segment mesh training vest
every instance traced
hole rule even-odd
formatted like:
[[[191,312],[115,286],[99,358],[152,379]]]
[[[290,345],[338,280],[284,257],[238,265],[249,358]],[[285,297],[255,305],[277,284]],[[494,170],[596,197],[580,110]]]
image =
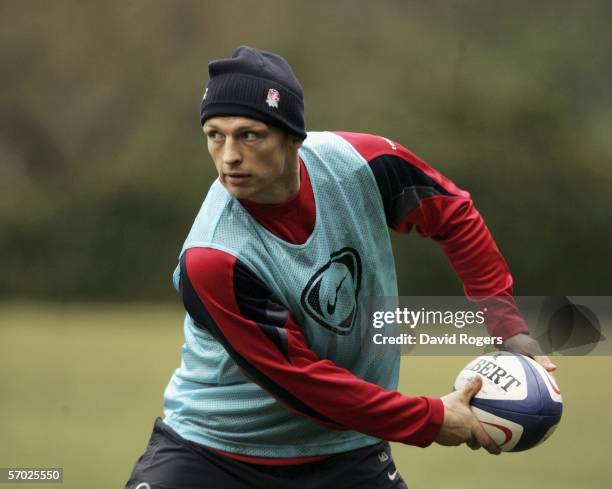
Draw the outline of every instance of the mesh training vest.
[[[361,344],[370,324],[359,321],[357,297],[378,296],[397,296],[395,266],[381,197],[369,165],[347,141],[330,132],[309,133],[299,152],[310,177],[316,205],[316,222],[312,234],[304,244],[296,245],[283,241],[261,226],[217,180],[213,184],[180,252],[193,247],[207,247],[222,250],[236,257],[262,279],[288,309],[301,328],[310,348],[322,359],[328,359],[359,377],[390,390],[397,389],[399,370],[399,355],[392,354],[388,346],[369,346],[365,355]],[[269,457],[300,457],[348,451],[376,443],[381,440],[357,432],[328,429],[307,418],[290,412],[259,386],[246,378],[219,342],[207,331],[197,327],[188,314],[184,322],[185,342],[183,346],[181,366],[174,373],[164,394],[164,421],[186,439],[221,450],[246,455]],[[173,278],[178,287],[178,268]]]

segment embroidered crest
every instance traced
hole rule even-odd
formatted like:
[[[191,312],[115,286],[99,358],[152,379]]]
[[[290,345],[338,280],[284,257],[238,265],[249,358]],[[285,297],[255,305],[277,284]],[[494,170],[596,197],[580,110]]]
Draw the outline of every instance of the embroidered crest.
[[[276,89],[270,88],[267,93],[267,95],[266,102],[269,107],[278,108],[278,104],[280,100],[280,94]]]

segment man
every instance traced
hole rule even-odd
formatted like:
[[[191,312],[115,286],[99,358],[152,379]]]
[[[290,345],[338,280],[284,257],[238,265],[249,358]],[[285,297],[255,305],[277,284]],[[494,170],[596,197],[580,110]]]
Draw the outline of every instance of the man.
[[[468,194],[397,143],[375,136],[343,132],[308,133],[304,131],[303,92],[288,63],[278,55],[242,46],[229,58],[209,63],[210,79],[201,104],[201,123],[219,178],[212,186],[182,248],[174,281],[187,310],[182,361],[165,391],[164,420],[157,420],[146,452],[138,461],[126,488],[335,488],[406,487],[392,460],[387,440],[425,447],[435,441],[446,446],[467,443],[471,448],[500,453],[467,406],[482,384],[478,376],[465,389],[439,398],[405,396],[397,391],[399,357],[381,349],[362,354],[359,343],[365,326],[355,319],[359,297],[398,295],[388,227],[404,233],[413,228],[439,242],[471,297],[503,296],[511,299],[512,276]],[[509,350],[540,354],[510,299],[488,326],[490,331],[506,339]],[[535,358],[551,370],[555,367],[542,355]]]

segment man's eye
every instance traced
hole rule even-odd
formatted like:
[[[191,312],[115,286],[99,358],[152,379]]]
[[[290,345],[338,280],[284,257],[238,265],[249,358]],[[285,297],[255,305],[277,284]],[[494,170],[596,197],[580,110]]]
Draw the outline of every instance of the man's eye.
[[[243,134],[244,139],[249,140],[253,140],[257,139],[258,135],[254,132],[250,131],[248,131]]]
[[[211,140],[216,141],[220,140],[222,136],[219,132],[215,131],[211,131],[207,133],[208,138]]]

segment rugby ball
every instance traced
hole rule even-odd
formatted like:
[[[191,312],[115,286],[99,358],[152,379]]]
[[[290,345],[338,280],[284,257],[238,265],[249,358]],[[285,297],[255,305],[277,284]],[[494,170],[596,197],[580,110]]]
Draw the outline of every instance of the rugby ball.
[[[543,367],[530,358],[522,355],[505,352],[496,352],[475,358],[464,367],[455,380],[454,389],[459,390],[475,375],[479,375],[483,381],[481,390],[472,398],[471,405],[473,411],[485,430],[504,452],[515,452],[527,450],[545,441],[553,432],[561,419],[562,411],[562,397],[557,383]]]

